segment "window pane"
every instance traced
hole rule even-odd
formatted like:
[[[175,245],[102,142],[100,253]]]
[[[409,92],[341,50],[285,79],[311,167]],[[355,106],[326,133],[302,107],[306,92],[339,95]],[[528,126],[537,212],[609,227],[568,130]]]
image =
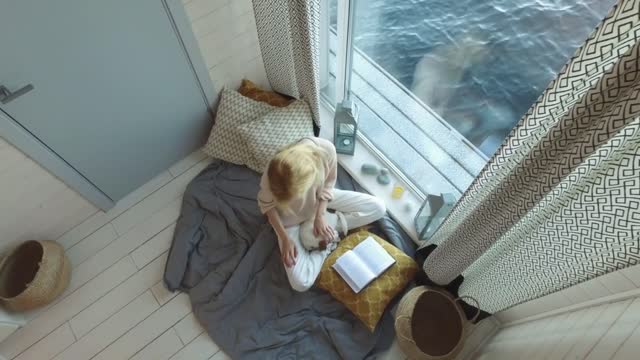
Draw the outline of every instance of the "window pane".
[[[336,74],[336,52],[337,30],[337,0],[325,0],[321,3],[322,21],[324,25],[321,29],[321,66],[320,74],[321,80],[320,88],[322,97],[330,104],[335,106]]]
[[[350,88],[355,101],[361,104],[360,130],[425,192],[438,192],[442,189],[454,189],[459,195],[465,190],[508,133],[613,5],[616,0],[490,0],[484,1],[452,0],[356,0],[353,42],[355,47]]]

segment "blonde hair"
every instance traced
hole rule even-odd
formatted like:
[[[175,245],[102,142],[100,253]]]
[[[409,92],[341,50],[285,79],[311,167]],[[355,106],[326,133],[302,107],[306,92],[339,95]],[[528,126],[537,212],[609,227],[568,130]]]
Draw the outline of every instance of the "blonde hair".
[[[269,181],[271,191],[280,209],[285,210],[289,210],[289,205],[290,201],[300,196],[313,186],[321,184],[325,175],[324,162],[328,156],[324,150],[312,142],[306,141],[291,144],[281,149],[271,160],[267,169],[267,174]]]

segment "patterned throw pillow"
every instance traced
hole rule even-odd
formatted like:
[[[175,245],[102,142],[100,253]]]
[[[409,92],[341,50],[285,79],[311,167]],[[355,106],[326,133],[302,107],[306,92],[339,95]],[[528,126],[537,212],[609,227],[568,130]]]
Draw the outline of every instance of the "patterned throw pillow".
[[[235,91],[227,89],[223,89],[219,103],[215,122],[207,142],[202,149],[207,155],[236,164],[245,165],[253,161],[253,156],[242,141],[237,127],[242,124],[253,121],[272,110],[277,108],[262,102],[255,101],[243,96]]]
[[[323,264],[322,269],[316,283],[321,288],[329,292],[335,298],[341,302],[359,318],[372,333],[388,305],[395,296],[401,292],[414,277],[418,270],[418,266],[414,260],[403,252],[374,234],[365,231],[361,231],[350,235],[341,240],[336,250],[332,252]],[[397,262],[360,292],[356,294],[342,278],[332,267],[338,258],[347,251],[352,249],[369,236],[376,240]]]
[[[305,101],[299,100],[284,108],[278,108],[266,114],[256,121],[242,124],[238,128],[244,143],[253,155],[253,161],[249,162],[247,166],[260,173],[264,172],[267,167],[270,160],[282,147],[306,137],[313,137],[313,125],[311,111],[308,105]]]
[[[241,86],[238,90],[239,93],[247,97],[257,101],[264,102],[270,105],[278,107],[285,107],[292,103],[295,99],[272,91],[268,91],[261,88],[249,80],[243,78]]]

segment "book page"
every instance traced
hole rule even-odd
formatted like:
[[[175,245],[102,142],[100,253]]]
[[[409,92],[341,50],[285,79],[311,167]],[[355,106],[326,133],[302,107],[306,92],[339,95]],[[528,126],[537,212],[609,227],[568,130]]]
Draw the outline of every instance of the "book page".
[[[375,276],[376,278],[396,262],[395,261],[382,246],[371,237],[368,237],[353,249],[353,251]]]
[[[334,268],[340,275],[343,279],[355,293],[357,293],[362,290],[362,288],[357,286],[353,280],[349,276],[349,274],[344,271],[339,265],[334,264]]]
[[[350,250],[338,258],[336,262],[333,266],[338,272],[352,288],[354,292],[358,292],[364,288],[369,282],[375,278],[375,274],[370,271],[367,266],[354,252]]]

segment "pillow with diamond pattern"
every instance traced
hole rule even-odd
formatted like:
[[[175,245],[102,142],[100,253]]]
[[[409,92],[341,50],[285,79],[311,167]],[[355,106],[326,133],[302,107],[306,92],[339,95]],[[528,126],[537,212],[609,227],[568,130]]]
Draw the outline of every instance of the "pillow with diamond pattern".
[[[267,113],[257,120],[239,125],[238,128],[244,143],[253,155],[253,160],[247,166],[260,173],[265,171],[271,158],[276,154],[279,149],[294,142],[306,137],[313,137],[313,125],[311,111],[308,104],[304,101],[298,100],[286,107],[276,109]]]
[[[419,270],[417,263],[409,256],[388,242],[373,234],[366,231],[360,231],[347,236],[340,241],[337,248],[327,257],[322,266],[321,271],[315,283],[319,287],[327,291],[336,299],[341,302],[373,332],[388,305],[408,284]],[[356,294],[336,271],[333,266],[339,257],[359,244],[370,236],[386,250],[396,262],[387,270],[358,293]]]
[[[242,141],[240,134],[238,130],[238,126],[255,120],[277,108],[262,102],[256,101],[248,98],[233,90],[223,89],[217,110],[215,122],[213,126],[208,140],[202,150],[209,156],[240,165],[247,165],[254,162],[252,153],[247,148]]]

